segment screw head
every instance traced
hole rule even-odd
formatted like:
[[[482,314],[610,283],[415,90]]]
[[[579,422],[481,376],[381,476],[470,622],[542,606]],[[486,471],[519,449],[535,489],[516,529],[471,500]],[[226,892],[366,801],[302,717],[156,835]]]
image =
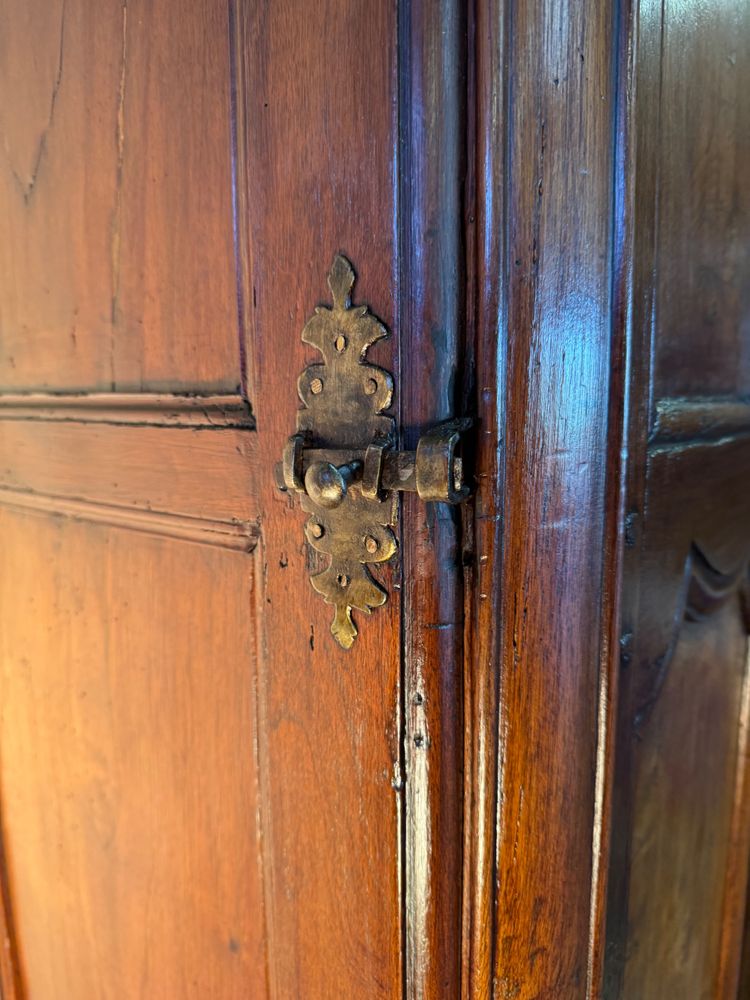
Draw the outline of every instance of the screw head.
[[[314,394],[320,394],[323,389],[323,381],[319,378],[316,377],[311,381],[310,386],[311,392]]]
[[[338,574],[337,581],[342,588],[346,588],[350,582],[349,577],[345,574]]]
[[[373,554],[377,552],[379,548],[379,544],[376,538],[371,535],[366,535],[364,541],[365,547],[368,553]]]
[[[309,527],[310,534],[317,539],[321,538],[325,532],[323,525],[317,522],[312,522]]]
[[[347,338],[341,334],[336,337],[334,344],[337,352],[342,353],[346,349],[347,345]]]
[[[378,383],[376,379],[372,378],[368,378],[365,382],[364,386],[364,390],[367,395],[374,395],[378,388]]]

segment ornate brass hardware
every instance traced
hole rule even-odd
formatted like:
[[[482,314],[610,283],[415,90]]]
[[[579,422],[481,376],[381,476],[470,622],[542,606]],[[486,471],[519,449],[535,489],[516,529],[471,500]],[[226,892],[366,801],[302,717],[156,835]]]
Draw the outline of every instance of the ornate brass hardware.
[[[289,438],[277,474],[279,488],[300,494],[302,509],[310,515],[304,531],[311,547],[332,557],[328,569],[311,577],[312,586],[336,609],[331,631],[342,647],[350,649],[358,633],[351,614],[354,608],[367,613],[386,602],[388,593],[370,574],[367,564],[390,561],[396,551],[397,491],[415,491],[423,500],[460,503],[469,497],[460,451],[461,435],[472,425],[469,419],[450,420],[427,431],[419,440],[416,451],[397,451],[395,418],[385,413],[393,398],[393,377],[389,372],[366,361],[367,350],[377,341],[390,335],[383,324],[362,305],[352,306],[350,295],[356,276],[347,258],[336,255],[328,279],[334,307],[319,306],[302,331],[302,341],[319,349],[325,362],[307,366],[298,379],[298,392],[304,405],[297,415],[297,432]]]

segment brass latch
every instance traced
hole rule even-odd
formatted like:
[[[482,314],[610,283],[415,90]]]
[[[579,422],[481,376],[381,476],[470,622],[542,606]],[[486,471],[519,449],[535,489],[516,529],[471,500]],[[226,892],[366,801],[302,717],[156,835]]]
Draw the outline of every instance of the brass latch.
[[[367,613],[387,601],[387,591],[371,576],[366,564],[390,561],[396,551],[397,491],[414,491],[424,500],[458,504],[470,496],[461,455],[461,436],[471,425],[471,419],[455,419],[439,425],[421,435],[415,451],[397,451],[395,418],[385,413],[393,398],[393,378],[389,372],[365,361],[368,349],[377,341],[390,335],[383,324],[362,305],[352,306],[350,296],[356,275],[346,257],[336,255],[328,279],[333,298],[333,308],[319,306],[302,331],[302,340],[320,350],[325,363],[309,365],[299,376],[298,391],[304,407],[298,412],[297,432],[289,438],[277,475],[279,488],[300,493],[302,509],[310,515],[304,531],[311,546],[332,558],[329,567],[311,578],[312,586],[336,609],[331,631],[342,647],[350,648],[358,632],[351,615],[353,607]]]

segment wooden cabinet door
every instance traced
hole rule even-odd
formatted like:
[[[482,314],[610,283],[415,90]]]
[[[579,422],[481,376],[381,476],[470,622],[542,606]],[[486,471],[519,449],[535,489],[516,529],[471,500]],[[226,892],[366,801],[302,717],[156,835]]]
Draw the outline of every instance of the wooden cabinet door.
[[[312,591],[301,510],[275,486],[274,467],[297,419],[297,375],[314,353],[299,340],[303,324],[329,293],[325,279],[335,253],[345,253],[358,271],[355,300],[369,305],[394,334],[371,357],[394,373],[403,445],[412,449],[421,430],[455,412],[462,283],[460,181],[466,158],[462,107],[467,28],[458,3],[400,12],[394,3],[11,0],[0,4],[0,450],[2,651],[0,751],[6,948],[1,951],[5,997],[54,998],[402,997],[407,976],[433,996],[453,989],[460,973],[462,717],[460,687],[463,595],[456,512],[403,504],[410,531],[382,576],[390,596],[347,653],[330,636],[330,608]]]
[[[583,0],[0,0],[0,981],[4,1000],[297,1000],[469,1000],[697,1000],[737,996],[748,855],[747,565],[750,554],[748,279],[747,19],[741,0],[685,4]],[[392,373],[399,448],[410,451],[430,426],[457,415],[475,420],[465,457],[474,495],[461,507],[400,497],[394,559],[374,570],[389,598],[370,615],[356,611],[357,641],[346,651],[331,636],[332,609],[309,584],[321,558],[306,541],[299,501],[277,488],[275,468],[298,417],[297,375],[319,356],[299,335],[316,306],[330,301],[326,278],[337,253],[354,264],[353,302],[367,305],[389,331],[367,358]]]

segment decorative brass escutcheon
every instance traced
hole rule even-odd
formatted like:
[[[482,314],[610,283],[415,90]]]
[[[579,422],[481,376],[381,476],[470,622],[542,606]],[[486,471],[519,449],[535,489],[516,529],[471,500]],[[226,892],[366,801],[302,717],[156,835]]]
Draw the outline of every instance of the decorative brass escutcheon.
[[[311,577],[312,586],[336,609],[331,631],[342,647],[350,649],[358,633],[351,614],[354,608],[367,613],[387,602],[387,591],[371,575],[367,564],[387,562],[396,553],[397,491],[416,491],[422,499],[458,504],[470,496],[460,452],[461,436],[471,425],[471,419],[450,420],[433,428],[421,436],[416,451],[397,451],[395,418],[385,412],[393,399],[393,377],[389,372],[366,361],[367,351],[375,342],[390,335],[383,324],[362,305],[352,306],[350,298],[355,276],[351,263],[339,254],[334,259],[328,279],[334,307],[319,306],[302,331],[302,341],[320,350],[325,362],[308,366],[298,378],[298,391],[304,407],[298,411],[297,432],[289,438],[277,474],[279,488],[299,493],[302,509],[310,515],[304,530],[310,546],[332,558],[327,569]]]

